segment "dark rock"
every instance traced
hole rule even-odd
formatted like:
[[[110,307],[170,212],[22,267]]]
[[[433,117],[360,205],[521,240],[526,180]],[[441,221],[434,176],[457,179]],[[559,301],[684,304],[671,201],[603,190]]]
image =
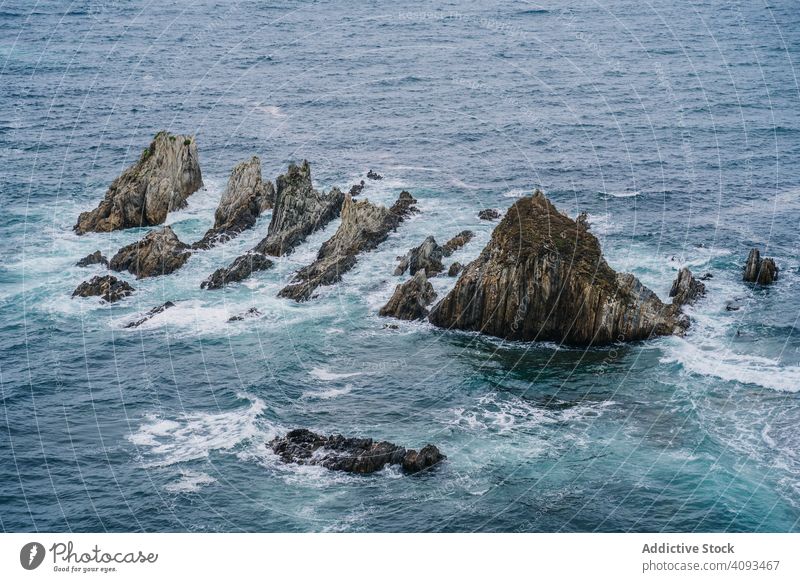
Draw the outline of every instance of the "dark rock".
[[[442,263],[443,251],[432,236],[428,236],[421,245],[410,250],[401,260],[394,272],[395,277],[401,275],[408,270],[411,275],[415,275],[418,271],[423,270],[427,277],[433,277],[445,269]]]
[[[252,318],[260,317],[262,314],[257,308],[253,307],[244,312],[244,313],[232,316],[228,320],[228,322],[232,322],[241,321],[245,319]]]
[[[455,263],[451,264],[448,270],[448,276],[453,277],[457,276],[462,270],[463,269],[463,265],[462,264],[458,262],[453,262]]]
[[[196,143],[191,136],[177,136],[161,131],[155,137],[148,148],[144,150],[138,161],[123,172],[111,185],[104,198],[95,210],[81,213],[74,228],[75,232],[80,235],[90,231],[105,232],[126,228],[158,225],[163,223],[168,212],[185,206],[187,197],[203,186]]]
[[[348,194],[341,213],[342,221],[335,234],[321,246],[315,262],[299,270],[295,275],[294,282],[281,290],[278,296],[301,301],[308,300],[319,286],[334,284],[356,264],[358,254],[375,248],[389,236],[407,216],[416,209],[412,206],[416,201],[409,193],[403,192],[393,206],[389,209],[371,203],[366,199],[355,202]]]
[[[397,324],[384,324],[383,328],[386,329],[396,330],[400,328],[399,327]]]
[[[259,253],[251,252],[237,258],[229,267],[217,269],[211,276],[201,283],[201,288],[208,289],[219,289],[230,283],[241,281],[249,276],[254,272],[266,270],[272,267],[274,263],[264,255]]]
[[[379,316],[394,317],[398,319],[409,320],[423,319],[428,313],[427,307],[435,300],[437,295],[431,284],[427,279],[424,271],[420,270],[414,276],[404,283],[397,286],[392,297],[379,311]]]
[[[166,226],[160,229],[150,232],[141,240],[121,248],[110,260],[109,267],[116,271],[127,271],[139,278],[163,275],[169,274],[183,266],[190,256],[189,246],[181,242],[170,226]]]
[[[210,277],[228,283],[241,280],[251,273],[241,269],[234,273],[237,267],[241,267],[246,257],[253,255],[281,256],[289,253],[312,233],[322,228],[340,215],[345,195],[335,187],[326,195],[321,194],[312,188],[310,165],[305,160],[301,166],[290,164],[287,172],[277,178],[275,201],[272,217],[266,237],[247,254],[239,257],[227,268],[218,270]],[[258,268],[252,270],[263,270],[272,266],[272,262],[259,259]]]
[[[742,298],[737,297],[732,300],[726,301],[726,311],[737,311],[741,309],[742,305]]]
[[[466,267],[452,291],[432,309],[429,320],[439,327],[476,331],[503,338],[527,341],[553,341],[576,345],[604,344],[645,339],[657,335],[680,333],[688,326],[688,319],[681,315],[678,306],[666,305],[631,274],[617,274],[604,260],[596,237],[559,212],[540,191],[531,196],[518,200],[495,229],[489,243],[478,258]]]
[[[165,303],[150,310],[141,318],[137,320],[130,322],[123,327],[128,328],[134,328],[139,326],[151,319],[155,316],[163,312],[169,308],[174,307],[174,303],[170,301],[165,302]]]
[[[673,298],[672,304],[679,306],[693,304],[696,300],[705,295],[705,285],[693,277],[689,269],[684,267],[679,271],[678,275],[672,285],[669,296]]]
[[[319,465],[328,469],[360,474],[367,474],[379,471],[388,465],[400,465],[406,473],[417,473],[433,466],[446,459],[434,445],[427,445],[419,451],[409,450],[386,441],[376,442],[369,438],[349,438],[339,435],[323,436],[304,429],[294,429],[284,436],[273,439],[267,446],[285,462],[303,465]]]
[[[500,213],[495,209],[490,208],[488,209],[481,210],[478,214],[479,219],[486,220],[495,220],[500,218]]]
[[[131,294],[135,289],[125,281],[118,279],[112,275],[107,275],[103,276],[95,276],[91,280],[81,283],[73,292],[72,297],[78,296],[82,297],[99,296],[106,302],[115,302]]]
[[[377,173],[370,169],[367,173],[367,177],[368,179],[377,180],[382,180],[383,176]]]
[[[576,224],[579,229],[586,231],[590,230],[590,224],[588,218],[588,212],[581,212],[576,219]]]
[[[761,258],[759,250],[753,247],[750,252],[744,269],[743,280],[764,285],[769,284],[778,279],[778,274],[779,270],[773,258]]]
[[[108,266],[108,261],[105,256],[103,256],[99,250],[88,255],[76,263],[76,266],[81,267],[85,267],[97,264]]]
[[[218,244],[226,242],[245,230],[253,227],[261,213],[273,207],[275,196],[275,189],[271,182],[262,182],[260,158],[253,156],[250,160],[242,162],[234,167],[215,214],[215,222],[213,228],[209,229],[201,240],[193,244],[192,248],[206,249]]]
[[[707,272],[699,278],[701,281],[705,281],[709,280],[713,278],[713,274],[709,272]]]
[[[474,236],[474,232],[465,229],[445,243],[442,247],[442,252],[444,257],[448,257],[465,245],[471,241]]]
[[[351,188],[349,192],[350,196],[353,197],[360,195],[363,190],[365,186],[365,184],[364,180],[361,180],[359,184],[354,184]]]

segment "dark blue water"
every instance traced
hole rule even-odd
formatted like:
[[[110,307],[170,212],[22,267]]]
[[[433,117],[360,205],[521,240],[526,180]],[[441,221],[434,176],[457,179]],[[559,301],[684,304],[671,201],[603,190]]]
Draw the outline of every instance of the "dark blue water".
[[[617,0],[595,3],[458,2],[433,9],[429,3],[395,2],[106,2],[0,2],[0,397],[0,529],[8,531],[795,531],[800,529],[800,296],[800,93],[794,66],[800,59],[800,13],[795,2],[647,2]],[[246,235],[193,258],[173,275],[139,281],[134,296],[111,306],[69,297],[73,289],[96,271],[74,267],[75,260],[97,249],[109,255],[147,229],[75,237],[70,230],[79,212],[94,207],[110,183],[160,129],[197,135],[206,187],[167,220],[185,242],[198,239],[208,227],[231,167],[254,154],[261,156],[265,177],[272,179],[292,160],[309,159],[317,187],[347,187],[372,167],[387,177],[364,191],[368,199],[388,204],[404,188],[415,194],[423,211],[316,300],[298,306],[275,294],[337,228],[333,223],[272,269],[222,292],[199,291],[200,281],[265,235],[269,213]],[[471,261],[487,241],[493,225],[477,220],[478,209],[506,206],[540,186],[565,213],[587,212],[612,267],[635,273],[664,299],[679,266],[713,274],[707,298],[693,309],[690,335],[604,349],[575,350],[548,344],[515,344],[411,323],[387,330],[376,313],[400,280],[392,275],[396,257],[431,233],[441,242],[466,227],[479,235],[452,259]],[[410,447],[436,443],[450,458],[435,471],[409,478],[391,470],[363,478],[280,464],[264,445],[274,436],[297,426],[387,439]],[[751,246],[763,248],[783,269],[777,285],[757,290],[741,283],[740,269]],[[168,299],[178,305],[137,330],[122,329],[125,322]],[[228,317],[256,305],[264,318],[227,324]],[[727,313],[725,302],[739,296],[743,309]],[[454,280],[436,278],[441,296]]]

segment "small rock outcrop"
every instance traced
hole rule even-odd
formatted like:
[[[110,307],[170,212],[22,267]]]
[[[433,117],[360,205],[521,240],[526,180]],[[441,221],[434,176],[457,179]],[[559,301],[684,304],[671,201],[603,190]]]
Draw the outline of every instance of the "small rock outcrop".
[[[365,184],[364,180],[361,180],[359,184],[355,184],[350,188],[349,193],[351,197],[355,197],[361,194],[365,186]]]
[[[228,320],[229,324],[231,322],[242,321],[245,319],[260,317],[262,314],[257,308],[253,307],[242,313],[232,316]]]
[[[442,247],[442,252],[444,257],[448,257],[468,243],[474,238],[474,232],[469,230],[464,230],[445,243]]]
[[[369,438],[348,438],[341,435],[322,436],[305,429],[296,429],[271,441],[268,446],[283,462],[304,465],[318,465],[328,469],[360,474],[367,474],[379,471],[388,465],[400,465],[406,473],[416,473],[429,468],[446,459],[435,446],[428,444],[419,451],[409,450],[386,441],[376,442]]]
[[[125,281],[119,279],[112,275],[106,275],[104,276],[96,276],[91,279],[80,284],[73,293],[71,297],[84,297],[99,296],[103,300],[110,303],[115,302],[123,298],[132,294],[135,289]]]
[[[196,143],[192,136],[172,135],[166,132],[159,132],[137,161],[112,182],[105,196],[96,209],[81,213],[74,228],[75,232],[80,235],[90,232],[107,232],[127,228],[159,225],[164,222],[168,212],[185,206],[187,197],[203,186]]]
[[[680,269],[678,275],[672,285],[669,296],[673,298],[672,303],[677,306],[690,305],[700,298],[705,295],[706,290],[705,285],[694,277],[689,269],[684,267]]]
[[[291,163],[287,172],[276,179],[276,193],[272,217],[266,237],[248,253],[237,258],[229,267],[217,270],[202,286],[211,289],[219,288],[209,283],[213,279],[219,281],[224,281],[223,285],[242,280],[254,271],[270,268],[273,264],[264,257],[257,260],[252,257],[259,255],[266,255],[276,257],[288,254],[311,234],[325,226],[340,215],[345,196],[338,188],[334,188],[327,194],[322,194],[312,188],[311,173],[309,162],[305,161],[299,166]],[[250,264],[257,268],[251,270],[240,268]]]
[[[367,178],[373,180],[382,180],[384,177],[371,169],[367,172]]]
[[[402,192],[393,206],[389,209],[371,203],[366,199],[356,202],[348,194],[341,212],[342,221],[335,234],[321,246],[315,262],[299,270],[296,274],[293,283],[285,287],[279,292],[279,296],[300,301],[308,300],[319,286],[337,283],[356,263],[358,254],[375,248],[389,236],[407,216],[417,209],[412,205],[417,201],[407,192]]]
[[[458,275],[463,269],[463,265],[459,262],[455,262],[450,265],[450,266],[448,270],[448,276],[450,277],[454,277]]]
[[[175,306],[174,302],[168,301],[163,304],[159,306],[153,308],[147,312],[144,316],[137,320],[130,322],[123,327],[127,328],[133,328],[138,327],[152,318],[170,308]]]
[[[94,252],[79,260],[76,264],[76,266],[81,267],[86,267],[97,264],[108,266],[108,261],[106,257],[101,254],[100,250]]]
[[[773,258],[761,258],[759,249],[753,248],[750,252],[744,269],[743,278],[744,281],[756,283],[763,285],[770,284],[777,280],[779,270]]]
[[[604,260],[597,238],[558,209],[538,190],[533,196],[520,199],[509,210],[493,232],[491,239],[478,258],[466,267],[452,291],[432,309],[429,320],[439,327],[475,331],[512,340],[562,342],[573,345],[606,344],[619,341],[631,341],[682,332],[689,323],[678,307],[662,303],[656,295],[630,274],[617,274]]]
[[[117,271],[127,271],[135,275],[138,279],[169,274],[183,266],[190,256],[189,246],[181,242],[170,226],[150,232],[141,240],[121,248],[112,258],[108,264],[111,269]]]
[[[408,270],[411,275],[415,275],[420,270],[424,271],[427,277],[433,277],[445,269],[442,263],[443,250],[432,236],[428,236],[422,244],[410,250],[400,261],[394,272],[395,277],[401,275]]]
[[[262,180],[260,159],[254,155],[250,160],[244,161],[234,167],[228,181],[226,189],[215,212],[215,220],[213,228],[209,229],[201,240],[193,244],[192,248],[206,249],[225,242],[233,238],[243,231],[253,227],[261,213],[273,207],[275,196],[275,189],[271,182]]]
[[[262,253],[251,252],[237,258],[229,267],[217,269],[214,273],[201,283],[201,288],[210,290],[215,289],[219,289],[230,283],[241,281],[255,272],[266,270],[272,267],[274,263]]]
[[[500,213],[496,209],[490,208],[488,209],[481,210],[478,214],[479,219],[484,220],[495,220],[500,218]]]
[[[404,283],[397,286],[392,297],[379,311],[379,316],[390,317],[406,320],[424,319],[428,314],[427,306],[431,304],[436,299],[437,295],[425,274],[424,270],[419,270],[414,276]]]

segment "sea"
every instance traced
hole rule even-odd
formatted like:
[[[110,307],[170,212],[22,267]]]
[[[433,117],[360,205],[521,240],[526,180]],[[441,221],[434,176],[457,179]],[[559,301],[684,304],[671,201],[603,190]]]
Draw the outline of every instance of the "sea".
[[[800,13],[794,0],[525,2],[317,1],[11,1],[0,1],[0,530],[11,532],[783,532],[800,531],[800,83]],[[440,244],[467,228],[477,236],[449,259],[466,264],[477,257],[497,223],[477,219],[481,208],[504,210],[537,187],[572,218],[584,211],[611,267],[634,274],[664,300],[680,267],[709,274],[706,297],[687,310],[693,324],[685,336],[590,348],[516,342],[377,316],[403,277],[393,275],[397,258],[432,234]],[[184,243],[199,239],[209,226],[233,165],[258,154],[265,179],[274,180],[292,162],[309,160],[316,189],[349,188],[373,169],[385,179],[368,181],[361,197],[387,206],[408,189],[421,210],[335,284],[303,304],[276,295],[336,231],[338,220],[315,233],[273,268],[219,291],[200,290],[202,280],[265,237],[271,213],[231,242],[193,254],[184,267],[171,275],[129,281],[137,291],[114,305],[70,296],[78,284],[106,270],[74,264],[96,249],[108,256],[152,230],[146,227],[77,237],[71,230],[80,212],[95,208],[109,186],[160,130],[196,136],[205,186],[166,219]],[[391,467],[369,476],[281,463],[267,443],[294,428],[386,440],[412,449],[435,443],[448,459],[432,470],[411,476]],[[781,268],[777,283],[760,288],[742,282],[742,266],[754,246]],[[134,330],[124,326],[166,300],[176,305]],[[431,280],[441,299],[456,282],[444,275]],[[229,323],[228,318],[254,307],[262,316]]]

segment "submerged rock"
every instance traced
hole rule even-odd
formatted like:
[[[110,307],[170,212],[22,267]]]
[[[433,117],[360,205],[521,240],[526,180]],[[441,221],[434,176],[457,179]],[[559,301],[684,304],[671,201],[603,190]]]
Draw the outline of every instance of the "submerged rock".
[[[495,209],[490,208],[488,209],[481,210],[478,214],[479,219],[484,220],[495,220],[500,218],[500,213]]]
[[[141,240],[121,248],[110,260],[109,267],[116,271],[127,271],[139,278],[163,275],[169,274],[183,266],[191,254],[188,250],[189,246],[181,242],[169,225],[158,230],[150,232]]]
[[[169,308],[174,307],[174,303],[170,301],[165,302],[165,303],[150,310],[141,318],[137,320],[130,322],[123,327],[128,328],[134,328],[139,326],[153,318],[155,316],[163,312]]]
[[[213,228],[209,229],[201,240],[193,244],[193,248],[206,249],[229,240],[233,238],[243,231],[253,227],[261,213],[273,207],[275,196],[275,189],[271,182],[262,182],[260,158],[253,156],[250,160],[244,161],[234,167],[228,181],[226,189],[215,212],[215,222]]]
[[[395,277],[401,275],[408,270],[411,275],[415,275],[420,270],[424,271],[427,277],[433,277],[445,269],[442,263],[443,250],[432,236],[428,236],[422,244],[410,250],[400,261],[394,272]]]
[[[597,239],[573,220],[559,212],[540,191],[531,196],[518,200],[495,229],[489,242],[478,258],[466,267],[452,291],[432,309],[429,320],[439,327],[476,331],[503,338],[527,341],[553,341],[576,345],[605,344],[618,341],[630,341],[682,332],[689,323],[677,306],[666,305],[631,274],[617,274],[604,260]]]
[[[448,276],[450,277],[454,277],[458,275],[463,269],[463,265],[459,262],[455,262],[450,265],[450,266],[448,270]]]
[[[72,298],[77,296],[84,297],[99,296],[103,300],[110,303],[115,302],[127,296],[132,294],[135,289],[125,281],[119,279],[112,275],[107,275],[103,276],[96,276],[91,279],[80,284],[73,293]]]
[[[690,305],[705,294],[705,285],[701,282],[694,278],[690,270],[684,267],[679,271],[678,275],[672,285],[669,296],[673,298],[672,304],[680,306],[685,305]]]
[[[442,247],[443,256],[448,257],[468,243],[474,238],[474,232],[465,229],[445,243]]]
[[[97,264],[108,266],[108,261],[106,257],[102,255],[99,250],[94,252],[79,260],[76,264],[76,266],[81,267],[85,267]]]
[[[219,289],[232,282],[238,282],[248,277],[254,272],[266,270],[272,267],[274,263],[264,255],[260,253],[251,252],[237,258],[229,267],[217,269],[214,273],[201,283],[201,288],[206,289]]]
[[[383,176],[375,172],[371,169],[367,172],[367,177],[368,179],[377,180],[382,180]]]
[[[713,278],[713,274],[709,272],[707,272],[700,277],[699,280],[704,281],[705,281],[709,280]]]
[[[321,194],[312,188],[310,165],[305,160],[301,166],[290,164],[287,172],[277,178],[275,200],[272,217],[268,230],[267,236],[245,255],[238,257],[229,267],[217,270],[202,286],[211,289],[218,288],[208,282],[212,280],[224,281],[223,285],[236,281],[240,281],[255,271],[270,268],[273,262],[261,257],[256,263],[254,257],[260,255],[281,256],[289,253],[312,233],[322,228],[340,215],[345,195],[337,188],[333,188],[328,194]],[[248,264],[259,267],[251,270],[240,268]]]
[[[257,308],[253,307],[243,313],[232,316],[228,319],[229,324],[231,322],[241,321],[245,319],[260,317],[262,314]]]
[[[407,216],[416,210],[413,204],[417,201],[407,192],[403,192],[395,203],[390,209],[370,203],[367,199],[356,202],[348,195],[345,200],[341,214],[342,222],[334,235],[322,245],[314,262],[298,271],[294,278],[294,282],[281,290],[278,296],[301,301],[308,300],[319,286],[334,284],[356,264],[358,254],[375,248],[389,236]]]
[[[750,252],[744,269],[743,280],[764,285],[769,284],[777,280],[779,270],[773,258],[761,258],[759,249],[753,248]]]
[[[414,276],[404,283],[397,286],[392,297],[379,311],[380,316],[409,320],[424,319],[428,312],[427,306],[436,299],[437,295],[423,270],[419,270]]]
[[[127,228],[159,225],[163,223],[169,211],[182,208],[186,205],[186,198],[203,186],[196,143],[192,136],[172,135],[166,132],[160,132],[154,138],[149,147],[145,149],[137,162],[128,168],[112,182],[105,196],[96,209],[81,213],[74,228],[75,232],[80,235],[91,231],[104,232]]]
[[[267,444],[285,463],[293,463],[301,465],[318,465],[328,469],[360,474],[367,474],[379,471],[388,465],[400,465],[406,473],[416,473],[433,466],[447,458],[435,446],[428,444],[419,451],[409,450],[386,441],[376,442],[369,438],[348,438],[341,435],[322,436],[305,429],[294,429],[283,437],[276,438]]]

